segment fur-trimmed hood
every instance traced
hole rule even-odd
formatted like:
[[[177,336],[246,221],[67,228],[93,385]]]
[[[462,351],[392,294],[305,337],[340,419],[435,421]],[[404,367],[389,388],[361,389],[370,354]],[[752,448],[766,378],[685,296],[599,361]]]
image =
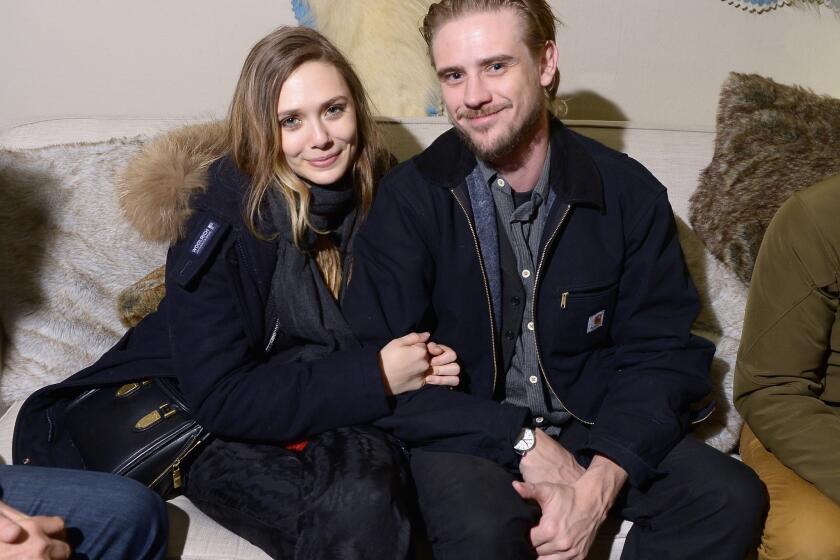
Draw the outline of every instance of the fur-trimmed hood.
[[[116,187],[122,212],[134,228],[147,240],[171,244],[182,237],[186,223],[192,211],[189,205],[191,196],[207,187],[207,170],[210,164],[224,154],[226,142],[226,121],[213,121],[206,123],[188,126],[174,130],[147,143],[139,154],[132,159],[117,179]]]

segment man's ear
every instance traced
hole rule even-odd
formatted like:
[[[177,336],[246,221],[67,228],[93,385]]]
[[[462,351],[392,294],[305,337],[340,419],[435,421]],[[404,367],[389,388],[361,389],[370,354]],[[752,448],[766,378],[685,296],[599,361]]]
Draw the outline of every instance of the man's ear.
[[[558,62],[558,50],[555,41],[547,41],[544,46],[540,54],[540,85],[545,88],[550,86],[554,79],[556,73]]]

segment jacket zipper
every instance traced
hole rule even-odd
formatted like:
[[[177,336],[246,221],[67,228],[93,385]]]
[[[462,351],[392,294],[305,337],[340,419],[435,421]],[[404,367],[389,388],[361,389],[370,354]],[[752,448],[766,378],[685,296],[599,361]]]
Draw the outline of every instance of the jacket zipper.
[[[496,354],[495,323],[493,315],[491,293],[490,295],[489,285],[476,231],[465,206],[456,193],[454,188],[449,190],[461,208],[464,214],[473,237],[474,245],[478,259],[485,291],[490,327],[491,353],[493,361],[493,381],[491,394],[495,394],[495,390],[497,381],[497,374],[498,368]]]
[[[580,422],[589,425],[594,425],[594,422],[583,419],[574,414],[561,400],[552,386],[544,369],[538,339],[536,315],[536,304],[537,296],[541,274],[546,255],[556,236],[559,230],[562,226],[571,210],[572,205],[568,204],[559,222],[551,234],[541,254],[535,275],[531,309],[531,316],[534,323],[534,338],[537,360],[540,372],[544,381],[554,397],[570,415]],[[561,296],[561,306],[565,307],[567,297],[569,296],[567,292]]]
[[[274,344],[279,331],[280,321],[279,317],[274,319],[275,320],[271,335],[265,348],[265,353],[268,354]]]

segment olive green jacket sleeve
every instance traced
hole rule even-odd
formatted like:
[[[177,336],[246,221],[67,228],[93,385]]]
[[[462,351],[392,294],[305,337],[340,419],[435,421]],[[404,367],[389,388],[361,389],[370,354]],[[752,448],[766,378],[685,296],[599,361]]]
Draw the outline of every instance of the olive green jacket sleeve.
[[[751,283],[735,377],[735,405],[759,439],[779,460],[840,505],[840,320],[838,316],[840,289],[840,175],[797,193],[780,208],[767,230],[758,255]]]

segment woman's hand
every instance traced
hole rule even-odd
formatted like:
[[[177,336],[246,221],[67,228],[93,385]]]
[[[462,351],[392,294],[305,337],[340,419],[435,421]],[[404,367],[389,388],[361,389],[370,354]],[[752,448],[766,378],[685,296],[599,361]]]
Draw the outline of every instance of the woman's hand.
[[[457,386],[460,368],[456,362],[457,356],[449,347],[435,343],[428,343],[429,333],[410,333],[388,343],[380,352],[380,363],[384,385],[388,395],[395,395],[421,388],[426,384]]]

